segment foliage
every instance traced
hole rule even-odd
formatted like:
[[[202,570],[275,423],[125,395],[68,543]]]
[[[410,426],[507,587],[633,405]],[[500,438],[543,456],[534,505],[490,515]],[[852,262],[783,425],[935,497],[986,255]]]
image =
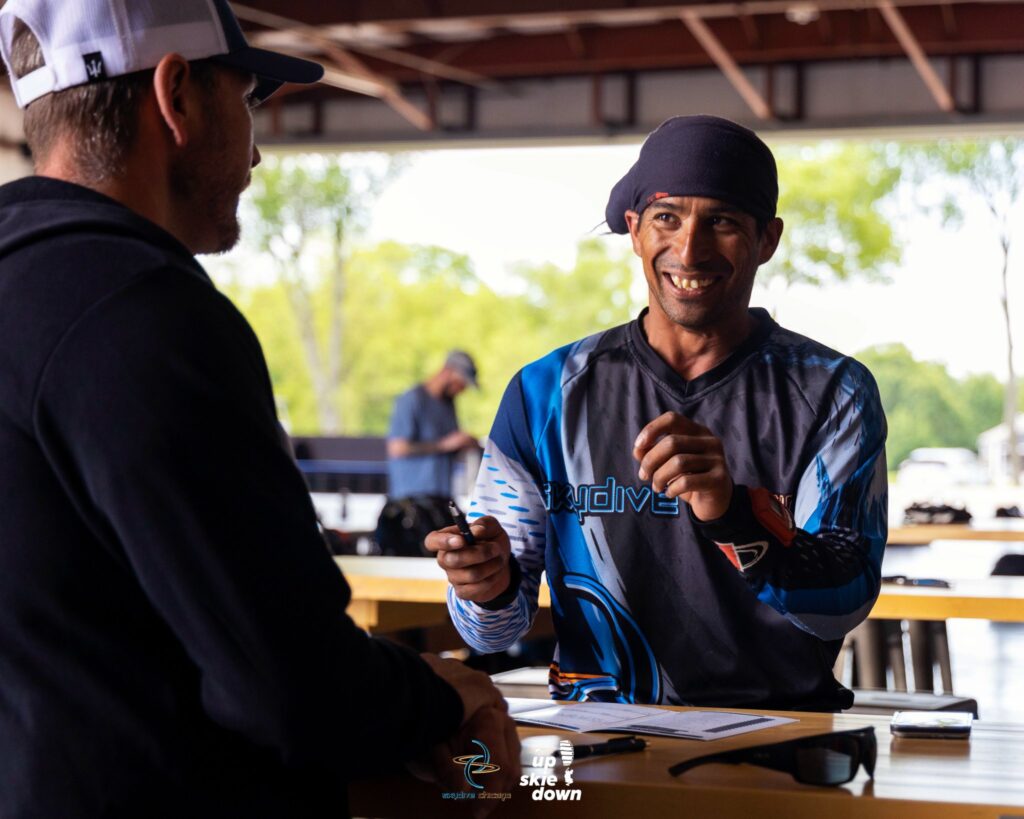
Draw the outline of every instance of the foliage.
[[[383,157],[376,163],[347,167],[339,157],[309,155],[301,156],[269,156],[253,175],[252,193],[247,199],[247,237],[252,246],[275,265],[278,292],[286,297],[291,315],[283,318],[299,341],[320,428],[335,429],[340,427],[338,392],[346,378],[349,358],[345,353],[345,327],[342,307],[348,283],[346,264],[349,237],[360,229],[378,192],[394,172],[394,162]]]
[[[784,219],[785,227],[777,256],[761,273],[764,279],[781,278],[788,284],[803,282],[817,285],[829,280],[845,281],[857,277],[885,281],[887,267],[899,261],[902,249],[882,206],[896,189],[901,173],[892,146],[852,142],[827,142],[814,146],[784,146],[777,150],[780,180],[779,215]]]
[[[438,369],[448,348],[467,348],[478,360],[483,388],[459,398],[460,415],[466,428],[478,435],[486,434],[507,381],[521,366],[566,343],[631,319],[640,307],[629,295],[638,274],[628,244],[613,252],[604,239],[581,242],[575,264],[567,271],[550,264],[520,265],[512,272],[512,293],[497,294],[478,278],[468,257],[443,248],[386,242],[368,247],[356,242],[377,192],[395,172],[395,162],[383,158],[366,167],[335,157],[268,157],[254,176],[253,193],[243,214],[250,245],[272,264],[274,276],[267,282],[237,279],[225,286],[256,329],[268,360],[275,391],[295,433],[384,434],[395,396]],[[891,146],[827,143],[816,148],[784,148],[778,152],[783,185],[780,212],[788,221],[780,254],[762,275],[812,283],[860,276],[879,280],[901,252],[883,206],[901,177]],[[988,375],[955,381],[940,364],[916,362],[903,346],[870,349],[861,356],[877,377],[890,423],[889,457],[894,466],[913,448],[927,445],[974,446],[977,433],[998,423],[1000,384]]]
[[[1008,280],[1009,259],[1015,232],[1015,216],[1024,186],[1024,140],[1007,138],[982,141],[970,140],[943,140],[906,146],[903,150],[904,161],[926,196],[932,194],[931,208],[939,214],[944,224],[956,227],[964,221],[964,202],[970,197],[981,203],[988,212],[1002,253],[1000,274],[1001,300],[1006,340],[1007,379],[1004,392],[1003,416],[1009,435],[1012,480],[1015,484],[1021,468],[1015,423],[1019,404],[1017,378],[1014,366],[1014,326],[1011,316]],[[938,175],[944,184],[937,190],[927,182]]]
[[[346,352],[345,375],[334,398],[342,425],[330,430],[323,426],[312,389],[308,361],[304,360],[294,313],[281,282],[256,286],[229,283],[225,288],[254,326],[268,360],[276,396],[286,408],[293,433],[385,434],[393,401],[398,394],[439,369],[448,350],[457,346],[471,352],[480,367],[482,390],[469,390],[458,400],[461,423],[478,436],[487,433],[506,384],[521,366],[577,338],[629,320],[640,308],[628,297],[634,269],[628,251],[613,255],[603,241],[594,239],[580,243],[576,264],[568,271],[552,265],[521,266],[517,273],[524,285],[520,295],[499,295],[479,281],[467,257],[438,247],[408,246],[392,242],[354,249],[346,261],[347,283],[341,304],[342,347]],[[319,344],[323,344],[327,326],[321,319],[331,297],[329,279],[323,279],[312,292]]]
[[[1000,423],[1003,386],[991,375],[971,375],[963,379],[954,379],[941,363],[916,361],[909,350],[901,343],[868,348],[856,356],[872,373],[877,381],[888,424],[887,458],[890,468],[895,468],[914,448],[930,446],[966,447],[976,450],[978,434]]]

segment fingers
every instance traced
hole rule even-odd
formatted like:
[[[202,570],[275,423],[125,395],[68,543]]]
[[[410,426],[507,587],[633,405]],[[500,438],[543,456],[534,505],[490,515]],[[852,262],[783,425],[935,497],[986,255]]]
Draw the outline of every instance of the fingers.
[[[720,457],[702,454],[698,455],[678,454],[669,457],[659,465],[656,460],[652,466],[653,472],[650,476],[651,485],[655,492],[662,492],[668,495],[668,488],[675,480],[685,476],[691,476],[695,477],[715,473],[722,462]]]
[[[507,566],[507,558],[503,555],[495,555],[494,557],[456,569],[446,569],[449,581],[455,587],[485,583],[496,575],[502,572]],[[441,557],[437,562],[441,563]]]
[[[718,469],[711,472],[695,475],[681,475],[670,481],[664,491],[665,497],[672,498],[703,492],[711,493],[721,488],[725,479],[723,474]]]
[[[498,567],[493,573],[485,576],[475,577],[467,582],[458,582],[461,572],[449,573],[449,580],[456,596],[460,599],[479,603],[491,601],[498,597],[508,589],[511,579],[507,561],[501,558],[496,559],[471,570],[460,570],[464,572],[481,572],[490,571],[490,567],[497,563]]]
[[[459,534],[459,529],[454,525],[429,533],[425,539],[424,546],[428,551],[436,553],[443,549],[460,548],[466,544],[464,540]],[[449,540],[458,539],[458,546],[453,546],[449,544]]]
[[[665,486],[654,483],[656,475],[663,467],[670,466],[675,469],[668,477],[691,471],[703,471],[710,468],[709,462],[714,459],[722,459],[723,455],[720,441],[712,436],[694,436],[673,434],[664,437],[641,457],[638,475],[641,480],[651,480],[656,491],[662,491]]]
[[[514,723],[508,715],[492,708],[481,709],[459,734],[469,745],[474,738],[482,743],[489,749],[491,762],[499,767],[498,771],[480,777],[487,791],[501,793],[513,792],[521,774],[519,738]],[[478,800],[479,804],[473,807],[482,809],[478,816],[487,815],[493,807],[501,803],[497,800]]]
[[[666,412],[646,425],[640,432],[634,442],[634,456],[637,460],[641,460],[646,451],[656,443],[662,436],[673,433],[685,435],[702,436],[708,436],[713,434],[707,428],[694,421],[686,416],[673,412]]]
[[[450,526],[445,528],[431,532],[425,539],[425,545],[428,550],[435,553],[442,550],[451,550],[464,548],[467,544],[456,526]],[[497,520],[491,516],[484,516],[473,521],[470,525],[470,530],[478,542],[488,540],[507,541],[507,534]]]
[[[511,548],[507,534],[495,518],[487,516],[478,519],[470,527],[477,542],[469,546],[456,527],[450,527],[431,533],[425,540],[427,548],[437,555],[437,563],[446,573],[455,593],[460,599],[482,602],[494,599],[507,589],[511,578],[509,567]]]
[[[503,539],[507,540],[507,534],[497,519],[492,516],[483,516],[471,522],[470,528],[475,538],[479,540],[498,540]]]
[[[469,720],[481,707],[492,707],[502,711],[507,711],[507,706],[501,694],[487,675],[473,669],[454,659],[444,659],[431,654],[420,655],[431,667],[434,672],[452,686],[459,695],[463,705],[463,723]]]
[[[510,552],[508,545],[495,541],[479,541],[475,544],[455,550],[442,550],[437,553],[437,563],[450,574],[455,570],[469,569],[497,558],[506,558]]]

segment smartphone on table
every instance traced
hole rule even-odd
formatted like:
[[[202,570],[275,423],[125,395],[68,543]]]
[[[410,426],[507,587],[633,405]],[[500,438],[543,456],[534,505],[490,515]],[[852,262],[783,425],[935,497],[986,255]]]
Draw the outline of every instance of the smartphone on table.
[[[913,738],[969,739],[974,715],[970,712],[943,711],[895,711],[889,728],[894,737]]]

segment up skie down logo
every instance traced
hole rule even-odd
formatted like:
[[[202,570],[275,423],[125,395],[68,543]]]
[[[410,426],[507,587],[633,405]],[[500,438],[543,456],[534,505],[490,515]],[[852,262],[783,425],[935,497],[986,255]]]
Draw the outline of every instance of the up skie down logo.
[[[552,481],[544,483],[542,488],[546,510],[550,513],[573,512],[581,524],[587,515],[621,514],[629,508],[638,514],[645,512],[656,516],[677,517],[680,513],[680,503],[678,498],[669,498],[662,493],[655,493],[649,485],[621,485],[614,476],[610,476],[601,484],[583,484],[575,486],[565,483]]]

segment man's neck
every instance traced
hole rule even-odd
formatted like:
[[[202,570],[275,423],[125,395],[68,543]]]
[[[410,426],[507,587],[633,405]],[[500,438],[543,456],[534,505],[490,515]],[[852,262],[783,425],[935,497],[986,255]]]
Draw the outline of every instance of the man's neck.
[[[439,399],[444,397],[444,388],[445,384],[443,372],[438,372],[423,383],[424,388],[434,399]]]
[[[187,247],[192,248],[191,237],[176,217],[172,199],[161,174],[154,167],[139,166],[137,156],[128,157],[126,172],[120,176],[110,177],[98,182],[83,177],[65,151],[56,148],[48,161],[36,169],[37,174],[86,187],[110,198],[162,228]],[[146,180],[145,184],[138,184],[139,179]]]
[[[747,339],[757,326],[757,320],[745,310],[732,318],[705,330],[691,330],[678,325],[662,316],[660,322],[651,310],[645,314],[642,325],[649,344],[662,359],[685,380],[690,381],[708,372],[722,362],[741,344]]]

